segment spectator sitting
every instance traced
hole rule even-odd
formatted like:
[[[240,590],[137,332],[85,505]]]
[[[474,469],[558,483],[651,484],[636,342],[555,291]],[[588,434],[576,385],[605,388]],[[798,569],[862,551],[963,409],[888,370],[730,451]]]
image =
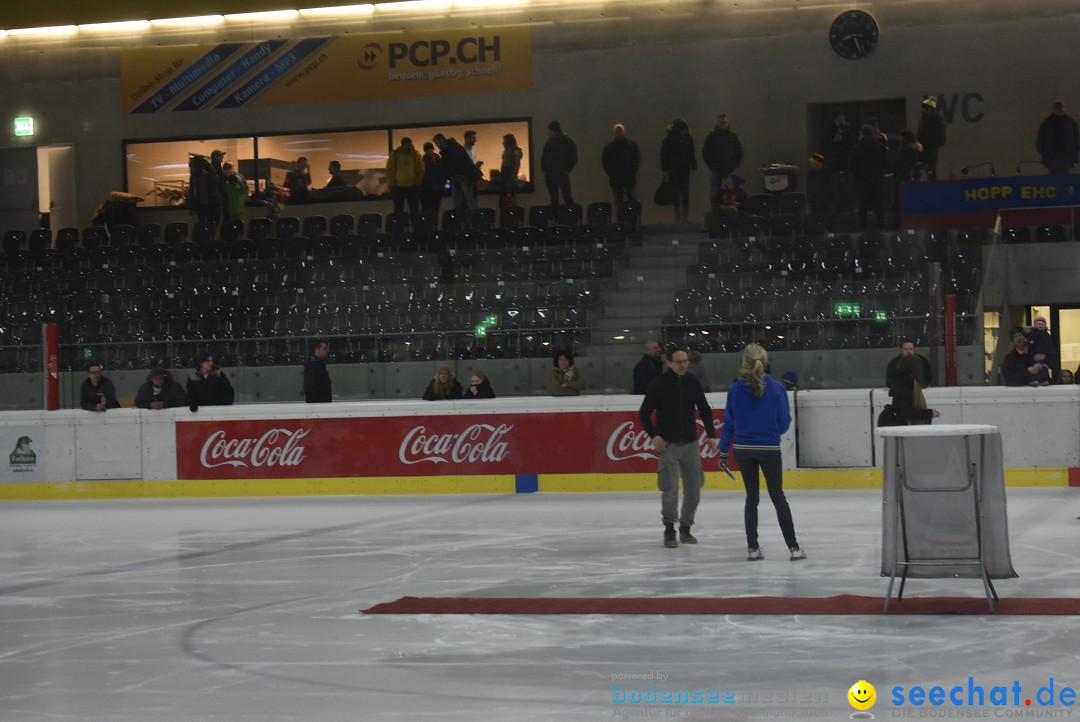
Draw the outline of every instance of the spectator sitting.
[[[574,366],[573,357],[568,351],[556,351],[553,357],[553,368],[549,377],[549,390],[552,396],[579,396],[585,385],[584,379]]]
[[[793,391],[800,390],[798,375],[792,371],[786,371],[781,378],[781,382],[786,390]]]
[[[204,354],[198,358],[196,368],[189,376],[187,382],[187,394],[190,408],[193,412],[200,406],[232,405],[234,400],[234,391],[227,377],[215,364],[212,354]]]
[[[1030,384],[1044,386],[1050,384],[1050,369],[1052,365],[1050,360],[1053,353],[1053,344],[1047,328],[1046,317],[1040,316],[1034,319],[1033,327],[1027,334],[1029,340],[1031,357],[1034,364],[1039,365],[1040,368],[1035,380]]]
[[[183,387],[172,379],[170,374],[164,368],[154,368],[149,374],[145,383],[138,389],[135,399],[136,408],[158,410],[168,408],[175,408],[187,405],[187,399]]]
[[[462,388],[460,384],[454,377],[448,365],[440,367],[432,382],[426,387],[422,399],[428,401],[453,400],[462,399]]]
[[[463,399],[490,399],[495,398],[495,394],[486,376],[480,370],[474,370],[471,376],[470,385],[465,391],[463,395]]]
[[[119,408],[120,404],[117,399],[115,387],[109,379],[103,375],[103,370],[100,362],[93,360],[87,364],[88,377],[82,384],[80,390],[80,405],[82,409],[90,411],[104,411],[111,408]]]

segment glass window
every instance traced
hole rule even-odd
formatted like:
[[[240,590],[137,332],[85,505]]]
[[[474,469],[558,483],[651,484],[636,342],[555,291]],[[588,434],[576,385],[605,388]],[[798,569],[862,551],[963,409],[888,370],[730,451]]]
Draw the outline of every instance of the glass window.
[[[382,129],[363,131],[340,131],[309,134],[258,136],[258,177],[261,184],[267,181],[290,190],[286,203],[298,203],[325,200],[349,200],[372,195],[377,196],[387,191],[385,169],[389,154],[387,130]],[[331,184],[331,162],[340,163],[340,181]]]
[[[214,150],[225,151],[225,162],[232,162],[243,175],[253,179],[254,174],[248,174],[248,170],[254,170],[254,139],[250,137],[236,138],[125,143],[126,165],[126,191],[144,199],[136,205],[140,207],[174,207],[186,204],[188,195],[189,177],[189,155],[194,154],[209,157]]]

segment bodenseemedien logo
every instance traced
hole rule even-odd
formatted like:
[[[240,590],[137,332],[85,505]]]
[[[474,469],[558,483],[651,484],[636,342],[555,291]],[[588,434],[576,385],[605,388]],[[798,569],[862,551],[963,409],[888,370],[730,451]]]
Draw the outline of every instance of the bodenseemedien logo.
[[[851,705],[856,711],[850,715],[850,719],[874,719],[874,715],[868,711],[872,708],[877,699],[875,687],[865,680],[860,680],[849,688],[847,695],[848,700]]]

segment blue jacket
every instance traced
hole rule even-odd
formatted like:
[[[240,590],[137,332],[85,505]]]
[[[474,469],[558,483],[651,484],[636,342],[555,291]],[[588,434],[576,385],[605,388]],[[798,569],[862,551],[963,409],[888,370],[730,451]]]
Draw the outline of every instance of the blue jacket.
[[[780,451],[780,438],[788,429],[792,420],[787,394],[782,384],[766,374],[764,395],[759,398],[752,396],[749,385],[741,380],[734,382],[728,392],[719,447],[720,453],[726,453],[733,440],[735,449],[761,451]]]

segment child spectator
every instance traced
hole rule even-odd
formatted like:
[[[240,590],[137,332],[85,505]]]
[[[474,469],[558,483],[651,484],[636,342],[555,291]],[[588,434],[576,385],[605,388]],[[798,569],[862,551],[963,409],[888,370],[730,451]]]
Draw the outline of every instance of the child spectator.
[[[1047,328],[1047,322],[1045,317],[1039,316],[1034,319],[1033,328],[1028,334],[1032,359],[1041,368],[1034,381],[1028,385],[1037,386],[1045,386],[1050,384],[1051,357],[1053,353],[1053,344]]]

